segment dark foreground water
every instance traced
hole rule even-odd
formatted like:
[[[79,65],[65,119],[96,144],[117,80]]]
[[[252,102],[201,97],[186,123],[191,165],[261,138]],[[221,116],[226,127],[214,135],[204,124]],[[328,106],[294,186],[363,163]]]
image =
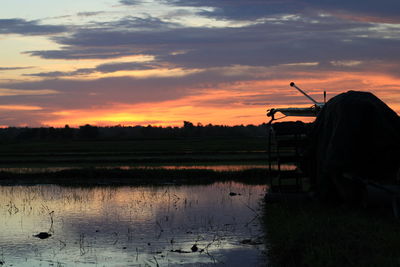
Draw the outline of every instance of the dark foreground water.
[[[217,183],[212,185],[202,186],[125,187],[70,188],[51,185],[29,186],[0,186],[0,265],[5,266],[187,266],[219,265],[224,266],[252,266],[265,265],[264,252],[264,245],[258,244],[263,235],[259,219],[260,211],[260,201],[265,193],[266,187],[233,183]],[[44,240],[33,236],[40,232],[46,232],[52,235]]]

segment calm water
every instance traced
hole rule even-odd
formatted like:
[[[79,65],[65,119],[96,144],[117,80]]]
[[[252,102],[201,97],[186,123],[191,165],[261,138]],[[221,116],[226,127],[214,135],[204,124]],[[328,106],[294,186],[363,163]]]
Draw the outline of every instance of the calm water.
[[[207,186],[128,187],[69,188],[50,185],[30,186],[0,186],[0,262],[5,266],[171,266],[179,265],[188,266],[218,265],[229,266],[255,266],[264,264],[264,246],[259,244],[241,244],[246,238],[256,242],[263,235],[258,216],[260,212],[260,201],[266,190],[266,186],[253,186],[234,183],[218,183]],[[32,236],[40,232],[49,232],[53,235],[45,240]],[[190,251],[194,243],[199,248],[197,252]],[[232,197],[231,191],[238,194]]]
[[[148,168],[157,169],[168,169],[172,170],[179,169],[205,169],[217,171],[238,171],[256,168],[260,168],[267,169],[269,166],[266,164],[236,164],[214,165],[181,165],[155,165],[123,166],[118,166],[120,165],[112,166],[102,166],[97,168],[118,168],[126,170],[135,169],[144,169]],[[0,171],[20,173],[24,173],[47,172],[52,172],[70,169],[74,169],[79,168],[75,166],[73,167],[14,167],[0,168]],[[281,164],[281,169],[286,171],[291,170],[295,170],[296,166],[293,164]],[[277,170],[278,168],[276,164],[271,166],[273,170]]]

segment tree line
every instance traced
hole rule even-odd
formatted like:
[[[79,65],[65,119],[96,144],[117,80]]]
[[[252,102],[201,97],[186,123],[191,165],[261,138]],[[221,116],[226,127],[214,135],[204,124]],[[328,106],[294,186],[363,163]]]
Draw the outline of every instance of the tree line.
[[[95,126],[88,124],[74,128],[67,125],[59,128],[51,127],[38,127],[34,128],[26,127],[10,127],[0,129],[0,141],[5,142],[18,141],[38,141],[61,140],[120,140],[143,139],[167,139],[190,138],[234,138],[257,137],[267,137],[269,130],[269,126],[265,123],[258,125],[238,125],[234,126],[214,125],[211,124],[203,125],[199,123],[196,125],[188,121],[184,121],[182,127],[177,127],[143,126],[120,126],[122,125],[101,127]],[[274,128],[283,131],[290,131],[307,127],[304,123],[298,121],[296,122],[282,122],[274,124]]]

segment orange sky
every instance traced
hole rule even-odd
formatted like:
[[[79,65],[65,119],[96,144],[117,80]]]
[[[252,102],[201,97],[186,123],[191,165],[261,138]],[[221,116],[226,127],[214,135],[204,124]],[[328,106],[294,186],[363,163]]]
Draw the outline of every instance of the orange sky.
[[[292,81],[319,101],[322,101],[322,92],[326,90],[329,98],[349,90],[371,91],[400,115],[399,63],[400,59],[400,16],[382,2],[367,0],[368,5],[361,7],[343,0],[332,3],[300,0],[289,5],[285,2],[228,0],[214,1],[187,1],[179,0],[168,2],[156,0],[145,1],[119,0],[99,4],[93,0],[65,3],[41,0],[34,5],[21,0],[7,1],[0,14],[0,126],[77,126],[86,124],[99,125],[142,125],[181,126],[184,120],[196,123],[230,125],[263,123],[268,121],[266,109],[282,107],[306,107],[313,104],[288,84]],[[29,9],[31,13],[21,12],[21,4]],[[284,120],[302,119],[289,117]]]
[[[102,107],[91,109],[61,110],[53,113],[54,117],[43,124],[62,127],[68,122],[69,125],[76,126],[88,123],[95,125],[145,125],[149,124],[161,126],[181,126],[184,119],[194,123],[227,125],[250,124],[259,124],[267,122],[266,111],[271,108],[292,107],[307,107],[313,105],[297,91],[289,86],[287,80],[263,80],[261,81],[245,81],[235,84],[220,85],[217,89],[210,88],[201,93],[184,97],[180,99],[161,102],[155,102],[135,104],[128,104],[112,103],[107,107]],[[375,73],[357,73],[353,74],[331,73],[327,75],[322,75],[318,78],[298,80],[298,85],[319,101],[323,102],[323,91],[327,90],[327,100],[339,93],[351,90],[360,90],[373,92],[400,115],[400,103],[396,103],[396,99],[400,99],[400,79]],[[315,118],[288,117],[283,120],[296,120],[311,121]],[[256,102],[265,101],[265,105]],[[389,89],[381,89],[389,86]]]

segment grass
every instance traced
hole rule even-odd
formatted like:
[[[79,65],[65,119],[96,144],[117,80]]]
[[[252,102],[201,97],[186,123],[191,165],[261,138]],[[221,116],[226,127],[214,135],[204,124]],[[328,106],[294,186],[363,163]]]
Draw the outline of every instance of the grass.
[[[276,203],[266,203],[264,219],[267,236],[266,236],[269,249],[269,260],[271,266],[322,266],[327,267],[332,266],[400,266],[400,255],[398,250],[400,246],[400,223],[389,212],[385,213],[382,209],[360,209],[341,206],[327,206],[318,202],[309,200],[307,201],[284,201]]]
[[[38,166],[42,167],[49,166],[99,166],[166,163],[173,164],[188,163],[197,164],[215,162],[223,163],[230,162],[266,162],[267,153],[265,152],[266,146],[264,138],[220,139],[200,139],[192,138],[187,139],[145,140],[126,140],[120,141],[114,140],[72,141],[24,142],[4,143],[0,148],[0,167],[33,167]]]
[[[266,184],[267,169],[257,168],[238,171],[218,171],[203,169],[171,169],[149,168],[126,169],[114,168],[78,168],[76,169],[70,169],[55,171],[53,172],[49,171],[28,173],[0,172],[0,185],[46,184],[52,184],[82,186],[107,185],[141,185],[180,184],[208,184],[220,181],[236,181],[251,184]]]
[[[222,171],[186,169],[134,168],[129,169],[119,168],[121,166],[148,166],[175,165],[220,165],[266,163],[265,138],[230,138],[219,139],[189,138],[187,139],[129,140],[56,141],[41,142],[35,141],[4,143],[0,149],[0,168],[7,169],[0,172],[0,185],[37,184],[53,184],[81,186],[98,185],[155,185],[168,183],[179,184],[203,184],[229,180],[253,183],[266,183],[266,169],[259,169],[240,171]],[[72,167],[72,169],[62,169],[62,167]],[[23,171],[33,167],[33,171]]]
[[[0,150],[0,154],[21,153],[25,154],[40,153],[55,153],[59,154],[68,153],[127,153],[150,153],[155,152],[171,153],[194,152],[198,153],[203,152],[243,151],[254,151],[265,150],[267,145],[265,138],[209,138],[166,139],[138,140],[91,140],[85,141],[81,140],[63,141],[58,140],[41,142],[42,141],[31,141],[7,143],[2,143]]]
[[[211,156],[187,156],[177,157],[171,156],[149,157],[144,157],[140,156],[136,157],[105,157],[101,158],[89,157],[78,157],[60,158],[55,156],[53,157],[19,157],[3,159],[0,159],[0,168],[22,167],[28,167],[75,166],[116,166],[120,165],[127,166],[159,164],[179,164],[177,165],[186,164],[197,165],[204,164],[208,165],[225,164],[257,164],[266,162],[265,156],[261,155],[257,155],[253,156],[249,155],[245,155],[236,157],[232,155],[213,155]]]

